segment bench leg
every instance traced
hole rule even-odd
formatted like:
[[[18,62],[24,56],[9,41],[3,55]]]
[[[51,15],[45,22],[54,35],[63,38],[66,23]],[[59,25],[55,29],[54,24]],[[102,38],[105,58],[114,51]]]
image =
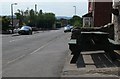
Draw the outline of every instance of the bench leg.
[[[107,38],[104,43],[105,44],[104,51],[109,55],[113,62],[114,61],[117,59],[116,52],[115,54],[114,49],[108,40]]]
[[[77,61],[80,54],[80,52],[75,52],[75,55],[74,53],[72,60],[71,58],[70,64],[75,64]]]

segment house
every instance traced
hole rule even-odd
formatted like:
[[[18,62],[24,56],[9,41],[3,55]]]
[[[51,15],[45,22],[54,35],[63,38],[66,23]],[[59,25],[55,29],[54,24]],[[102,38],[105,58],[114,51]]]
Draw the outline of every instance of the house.
[[[112,11],[111,13],[112,9],[112,2],[96,2],[96,0],[89,0],[88,3],[88,13],[85,15],[92,13],[91,15],[93,16],[89,16],[89,20],[91,24],[89,24],[95,27],[98,27],[103,26],[109,23],[111,23],[112,15]],[[85,24],[84,21],[83,24]],[[83,16],[85,16],[84,14]],[[83,18],[84,20],[84,17]]]
[[[92,27],[93,25],[93,21],[92,12],[91,12],[89,13],[88,13],[82,16],[83,20],[83,27]]]
[[[112,6],[112,2],[94,2],[94,4],[93,8],[94,8],[92,12],[93,12],[93,15],[94,27],[98,27],[103,26],[109,23],[111,23],[112,13],[111,14]]]
[[[92,13],[92,17],[90,14],[89,18],[90,16],[93,20],[93,22],[89,22],[89,23],[93,23],[94,28],[95,27],[99,27],[107,25],[109,25],[109,23],[113,24],[113,30],[109,32],[111,33],[108,34],[111,34],[113,38],[113,40],[119,43],[120,43],[120,1],[112,0],[111,1],[109,0],[109,2],[96,2],[99,0],[89,0],[88,3],[88,13],[85,15],[84,16],[88,15],[88,14]],[[90,18],[89,21],[91,21]],[[83,21],[84,23],[86,22],[84,21]],[[110,28],[106,29],[109,30],[109,29]]]

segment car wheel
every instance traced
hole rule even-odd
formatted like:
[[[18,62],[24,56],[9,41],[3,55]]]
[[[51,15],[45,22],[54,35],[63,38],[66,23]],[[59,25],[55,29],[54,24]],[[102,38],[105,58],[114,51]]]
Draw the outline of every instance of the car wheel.
[[[22,33],[18,32],[19,35],[22,35],[20,34]]]
[[[30,30],[29,35],[32,35],[32,31],[31,32]]]
[[[31,34],[32,36],[32,31]]]

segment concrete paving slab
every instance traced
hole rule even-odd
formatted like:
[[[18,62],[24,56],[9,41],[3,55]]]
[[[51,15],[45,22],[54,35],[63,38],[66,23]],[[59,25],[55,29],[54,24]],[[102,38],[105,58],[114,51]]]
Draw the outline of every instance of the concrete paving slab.
[[[94,65],[94,61],[92,59],[91,55],[83,55],[84,61],[85,64],[88,65]]]
[[[107,79],[118,79],[120,75],[119,72],[120,72],[120,68],[119,70],[120,66],[116,64],[118,64],[118,60],[117,62],[112,62],[103,51],[101,53],[97,51],[95,53],[95,50],[92,54],[92,52],[82,52],[82,56],[80,56],[76,64],[70,64],[70,61],[72,57],[69,53],[69,57],[68,55],[65,65],[63,69],[62,75],[60,76],[64,77],[89,77],[88,79],[91,77],[100,77],[100,79],[103,77],[111,77]],[[80,65],[85,65],[82,67],[78,67],[78,63]],[[81,57],[83,57],[83,61],[80,61]],[[66,79],[68,78],[64,78]],[[83,78],[79,78],[81,79]]]

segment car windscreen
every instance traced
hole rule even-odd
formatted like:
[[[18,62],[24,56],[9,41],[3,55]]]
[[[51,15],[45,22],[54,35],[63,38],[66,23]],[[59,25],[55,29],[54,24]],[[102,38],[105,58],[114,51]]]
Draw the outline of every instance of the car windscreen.
[[[30,27],[28,26],[24,26],[20,29],[23,30],[30,29]]]

